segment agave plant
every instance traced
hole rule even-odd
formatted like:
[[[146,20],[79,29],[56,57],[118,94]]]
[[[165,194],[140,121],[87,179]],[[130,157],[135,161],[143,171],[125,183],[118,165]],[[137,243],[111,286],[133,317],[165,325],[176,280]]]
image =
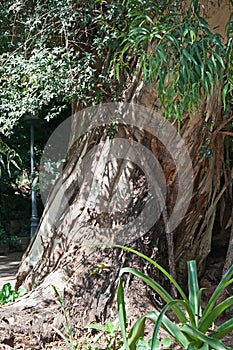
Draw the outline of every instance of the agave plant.
[[[155,323],[154,331],[153,333],[151,350],[155,350],[158,333],[160,327],[167,331],[174,340],[181,345],[182,349],[193,350],[220,350],[233,349],[226,346],[222,343],[221,339],[233,330],[233,318],[224,322],[217,327],[213,327],[217,317],[233,305],[233,295],[218,304],[219,297],[226,287],[233,283],[233,266],[228,270],[211,296],[204,310],[202,310],[201,301],[202,289],[199,288],[197,276],[196,261],[188,261],[188,297],[180,286],[169,273],[153,260],[141,253],[129,248],[121,246],[116,246],[138,255],[148,261],[162,272],[176,288],[179,295],[180,299],[175,299],[157,282],[134,268],[126,267],[121,270],[119,282],[117,290],[117,297],[118,313],[125,350],[135,350],[138,339],[144,336],[145,328],[145,320],[149,319]],[[127,335],[126,326],[126,312],[124,298],[124,292],[121,277],[124,273],[131,273],[140,279],[154,290],[164,300],[165,305],[160,312],[156,310],[147,313],[137,320]],[[168,309],[172,310],[178,320],[178,323],[171,321],[165,314]]]

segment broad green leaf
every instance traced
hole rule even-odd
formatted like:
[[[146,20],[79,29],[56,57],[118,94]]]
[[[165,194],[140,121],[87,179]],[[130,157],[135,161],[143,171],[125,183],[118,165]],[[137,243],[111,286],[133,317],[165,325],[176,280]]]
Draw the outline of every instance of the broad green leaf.
[[[198,350],[210,350],[210,348],[208,344],[206,342],[205,345],[204,343],[202,347],[201,345],[201,348]]]
[[[167,337],[165,339],[164,337],[161,341],[162,345],[165,347],[170,347],[172,342],[171,343],[171,339]]]
[[[196,347],[192,344],[194,343],[190,343],[188,346],[187,350],[196,350]]]
[[[104,331],[105,330],[105,326],[100,324],[89,324],[84,328],[96,329],[94,330]]]
[[[143,337],[145,332],[145,322],[147,315],[144,315],[136,321],[136,322],[130,330],[128,337],[128,344],[130,348],[130,350],[134,350],[136,346],[136,343],[140,337]]]

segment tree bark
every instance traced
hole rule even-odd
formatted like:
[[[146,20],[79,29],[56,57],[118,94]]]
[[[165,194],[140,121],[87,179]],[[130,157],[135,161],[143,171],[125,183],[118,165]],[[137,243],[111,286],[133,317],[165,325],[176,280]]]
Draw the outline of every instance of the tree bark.
[[[70,307],[74,325],[73,336],[80,336],[86,324],[92,321],[99,322],[116,318],[115,292],[120,269],[124,266],[130,266],[141,270],[158,281],[175,295],[175,291],[164,277],[147,263],[133,255],[111,247],[96,247],[86,246],[87,243],[95,243],[99,241],[103,243],[114,242],[114,230],[131,221],[141,212],[148,197],[148,186],[146,177],[142,170],[127,158],[131,148],[125,148],[121,159],[111,159],[106,165],[103,161],[112,151],[108,136],[109,128],[102,125],[93,128],[79,138],[71,136],[72,144],[66,158],[66,165],[61,178],[54,187],[48,198],[35,238],[24,255],[18,272],[16,287],[25,286],[29,293],[19,301],[1,309],[0,337],[2,342],[12,341],[17,333],[30,335],[34,342],[38,342],[38,336],[44,342],[52,339],[56,336],[53,327],[62,329],[64,320],[60,317],[60,308],[51,286],[54,285],[61,293],[64,289],[66,302]],[[125,240],[124,244],[136,249],[151,257],[167,269],[185,288],[186,284],[186,261],[196,258],[199,276],[204,272],[206,259],[211,249],[212,233],[218,202],[225,193],[226,187],[221,187],[219,179],[223,158],[219,157],[222,137],[214,132],[222,122],[219,88],[216,87],[212,96],[202,110],[191,118],[184,118],[180,133],[192,159],[194,188],[190,204],[186,214],[178,226],[172,231],[167,228],[168,222],[177,199],[177,170],[174,161],[164,145],[147,130],[121,124],[115,136],[124,140],[131,140],[146,147],[158,161],[162,168],[166,184],[167,196],[163,213],[152,227],[145,233],[140,236],[140,226],[135,228],[135,239]],[[141,282],[129,275],[124,277],[128,318],[130,324],[140,315],[152,309],[161,307],[161,300]],[[155,92],[150,86],[139,86],[134,93],[134,101],[162,114]],[[93,175],[87,185],[84,181],[77,181],[77,166],[87,153],[93,151],[96,157],[94,163],[87,163],[83,173]],[[114,207],[109,213],[110,203],[125,203],[124,211]],[[212,158],[204,157],[201,153],[203,146],[206,153],[212,148]],[[109,236],[103,236],[102,227],[108,228]],[[100,205],[107,197],[109,202],[106,208]],[[131,194],[130,202],[126,200],[128,186]],[[182,197],[184,201],[190,192],[188,187]],[[205,141],[209,134],[214,135],[206,146]],[[100,185],[94,180],[99,174],[102,181]],[[10,316],[12,323],[4,321]],[[78,125],[84,121],[73,120]],[[157,177],[155,181],[160,184],[161,179]],[[207,123],[210,118],[215,123]],[[150,217],[155,214],[151,210]],[[90,199],[87,205],[86,198]]]

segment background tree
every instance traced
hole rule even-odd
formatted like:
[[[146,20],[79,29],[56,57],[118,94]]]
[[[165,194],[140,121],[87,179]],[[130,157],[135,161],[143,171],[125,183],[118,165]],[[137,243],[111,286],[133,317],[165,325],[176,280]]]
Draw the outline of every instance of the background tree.
[[[37,112],[48,110],[47,119],[56,116],[68,101],[72,102],[73,114],[81,108],[102,102],[133,101],[141,104],[164,115],[176,125],[188,148],[193,162],[194,176],[194,186],[193,197],[187,214],[179,226],[169,235],[165,235],[165,214],[146,235],[131,244],[164,265],[169,265],[171,272],[185,285],[186,260],[196,258],[200,276],[206,269],[207,256],[223,268],[230,232],[230,192],[232,144],[228,137],[232,132],[232,22],[230,17],[224,38],[215,32],[204,18],[208,13],[207,3],[195,1],[180,4],[170,1],[107,1],[57,2],[53,0],[44,2],[5,2],[3,7],[4,19],[2,25],[5,41],[4,51],[1,56],[1,98],[2,132],[8,135],[26,111]],[[77,187],[77,191],[69,200],[69,209],[63,208],[53,226],[49,225],[48,217],[56,200],[56,190],[50,195],[36,236],[24,257],[18,274],[17,287],[23,283],[33,291],[13,308],[23,310],[36,304],[40,310],[39,315],[43,314],[42,308],[51,296],[50,283],[66,287],[77,329],[92,319],[103,320],[111,315],[115,284],[120,267],[128,261],[135,266],[143,264],[114,249],[80,249],[79,242],[83,222],[88,221],[94,228],[97,221],[101,226],[102,214],[81,205],[82,190]],[[116,125],[114,120],[111,128],[100,127],[76,141],[66,160],[67,185],[72,175],[73,165],[93,146],[108,139],[109,134],[139,141],[153,152],[162,166],[168,187],[167,210],[168,216],[174,207],[177,182],[173,161],[160,142],[146,131],[142,132],[123,125]],[[134,205],[130,204],[123,219],[129,221],[137,208],[141,209],[147,193],[147,185],[140,169],[127,164],[134,191]],[[131,306],[130,315],[134,316],[151,303],[160,304],[159,299],[134,280],[129,280],[130,289],[137,291],[139,287],[143,297],[140,303],[135,295],[128,301]],[[31,332],[35,331],[37,324],[28,310],[18,316],[9,334],[22,327],[25,314],[32,323]],[[113,194],[113,184],[121,185],[122,177],[117,177],[107,169],[109,199]],[[119,161],[111,166],[118,175],[123,173],[123,164]],[[231,5],[223,2],[221,7],[213,11],[230,13]],[[143,265],[148,274],[157,278],[164,284],[161,276],[147,266]],[[74,220],[78,236],[69,237]],[[115,218],[103,218],[110,230]],[[93,274],[97,262],[102,262],[104,268]],[[67,188],[67,195],[74,194],[72,181]],[[215,260],[217,245],[220,250],[222,260]],[[52,314],[48,314],[47,319],[57,322]],[[74,116],[73,125],[78,122]]]

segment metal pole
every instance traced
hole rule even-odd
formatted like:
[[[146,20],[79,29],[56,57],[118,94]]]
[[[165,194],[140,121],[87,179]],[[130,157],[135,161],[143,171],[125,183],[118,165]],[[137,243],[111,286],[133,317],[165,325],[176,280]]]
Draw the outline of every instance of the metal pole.
[[[30,235],[30,239],[32,239],[34,235],[38,225],[38,215],[37,210],[36,191],[34,181],[35,180],[34,163],[34,125],[33,120],[31,120],[30,125],[30,152],[31,172],[31,218]]]

